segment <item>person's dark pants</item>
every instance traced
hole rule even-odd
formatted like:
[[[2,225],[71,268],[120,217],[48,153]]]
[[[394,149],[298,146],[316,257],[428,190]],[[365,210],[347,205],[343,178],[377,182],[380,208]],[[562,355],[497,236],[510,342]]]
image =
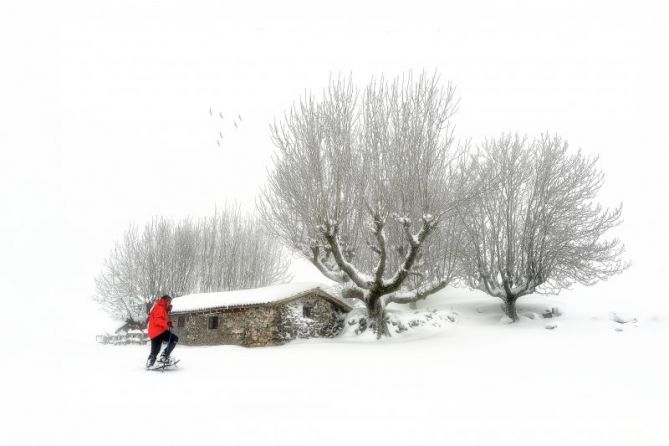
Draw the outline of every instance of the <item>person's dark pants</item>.
[[[164,351],[164,355],[169,356],[176,345],[178,341],[178,337],[169,330],[166,330],[154,339],[151,339],[151,356],[156,357],[160,351],[161,346],[163,342],[167,342],[167,346]]]

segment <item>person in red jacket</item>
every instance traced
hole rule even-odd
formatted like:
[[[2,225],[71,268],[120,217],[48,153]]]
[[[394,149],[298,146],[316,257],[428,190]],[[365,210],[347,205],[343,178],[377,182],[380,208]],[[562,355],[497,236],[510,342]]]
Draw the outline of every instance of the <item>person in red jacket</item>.
[[[151,341],[151,351],[147,361],[147,367],[153,366],[160,349],[163,342],[168,343],[163,352],[159,361],[167,364],[171,353],[178,342],[178,337],[170,331],[172,325],[168,315],[172,307],[171,302],[172,298],[168,295],[164,295],[157,300],[150,312],[148,324],[148,334]]]

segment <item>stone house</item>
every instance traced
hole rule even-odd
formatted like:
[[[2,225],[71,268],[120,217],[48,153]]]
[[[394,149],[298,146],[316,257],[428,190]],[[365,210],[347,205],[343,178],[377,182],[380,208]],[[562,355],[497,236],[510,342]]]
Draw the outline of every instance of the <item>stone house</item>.
[[[340,299],[325,291],[323,285],[311,283],[292,283],[255,289],[187,295],[173,299],[171,317],[173,332],[180,338],[179,342],[185,345],[213,345],[228,344],[246,346],[257,346],[280,345],[296,338],[325,337],[335,337],[343,330],[345,316],[352,308]]]

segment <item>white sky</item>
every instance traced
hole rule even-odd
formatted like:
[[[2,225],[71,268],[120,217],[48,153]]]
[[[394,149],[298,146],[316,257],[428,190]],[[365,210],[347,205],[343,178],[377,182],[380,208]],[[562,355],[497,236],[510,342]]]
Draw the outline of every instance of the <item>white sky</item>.
[[[14,2],[0,6],[0,210],[0,279],[5,290],[39,300],[60,297],[82,299],[90,295],[101,262],[131,220],[143,221],[155,215],[198,216],[212,212],[214,206],[233,199],[251,206],[272,150],[267,125],[307,89],[321,89],[332,72],[352,73],[360,84],[381,73],[390,76],[407,70],[438,69],[443,79],[455,82],[462,102],[456,118],[458,137],[476,140],[510,130],[535,134],[541,131],[557,132],[589,153],[599,153],[608,180],[602,197],[611,205],[623,200],[626,223],[620,230],[635,266],[623,276],[599,289],[633,293],[636,286],[663,276],[666,247],[666,158],[667,46],[666,15],[657,2],[514,1],[404,2],[193,2],[82,1],[50,3]],[[229,119],[241,113],[243,121],[236,130]],[[223,121],[209,117],[209,108],[224,115]],[[217,132],[224,132],[223,148],[216,146]]]

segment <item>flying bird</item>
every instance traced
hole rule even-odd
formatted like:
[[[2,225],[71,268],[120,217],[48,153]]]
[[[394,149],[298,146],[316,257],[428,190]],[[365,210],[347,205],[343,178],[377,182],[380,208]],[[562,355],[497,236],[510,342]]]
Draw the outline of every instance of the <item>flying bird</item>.
[[[241,122],[242,120],[242,118],[240,114],[238,114],[239,121]]]
[[[217,138],[217,143],[219,147],[221,146],[220,142]]]
[[[238,126],[236,120],[234,123],[235,128],[239,127]]]
[[[219,130],[219,134],[222,139],[223,137],[221,130],[220,132]]]
[[[209,108],[209,112],[210,116],[213,116],[212,110],[213,109]]]
[[[223,116],[221,112],[219,112],[219,115],[222,120],[223,118]]]

